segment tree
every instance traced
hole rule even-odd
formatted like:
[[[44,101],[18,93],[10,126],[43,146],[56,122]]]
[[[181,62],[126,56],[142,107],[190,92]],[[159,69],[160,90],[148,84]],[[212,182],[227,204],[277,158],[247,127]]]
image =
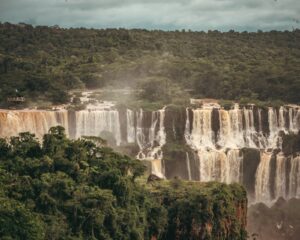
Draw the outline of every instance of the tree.
[[[150,77],[152,78],[148,78],[142,83],[141,83],[139,87],[141,91],[139,95],[140,98],[150,101],[158,101],[169,102],[171,98],[169,86],[171,85],[171,83],[169,79],[160,77]]]
[[[19,240],[26,239],[39,240],[43,240],[45,235],[43,223],[36,214],[33,213],[26,209],[24,205],[16,201],[4,197],[0,197],[0,239],[13,239]]]

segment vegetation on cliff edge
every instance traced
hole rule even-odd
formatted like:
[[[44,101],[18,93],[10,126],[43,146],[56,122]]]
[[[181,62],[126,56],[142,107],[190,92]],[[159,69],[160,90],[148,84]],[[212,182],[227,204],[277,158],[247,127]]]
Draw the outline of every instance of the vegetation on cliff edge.
[[[67,139],[63,127],[53,127],[44,137],[41,145],[31,133],[23,133],[9,139],[0,139],[0,238],[5,240],[14,239],[49,239],[53,240],[66,239],[117,239],[121,240],[159,239],[232,239],[245,240],[245,221],[247,200],[245,191],[240,185],[228,185],[217,183],[187,183],[177,180],[145,183],[140,176],[144,174],[145,167],[141,162],[115,152],[109,148],[96,146],[93,142],[86,139],[73,140]]]

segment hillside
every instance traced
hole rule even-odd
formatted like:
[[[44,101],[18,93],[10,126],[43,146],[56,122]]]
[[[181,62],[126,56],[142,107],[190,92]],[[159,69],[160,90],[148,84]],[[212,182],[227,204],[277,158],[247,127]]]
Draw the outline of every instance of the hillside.
[[[282,32],[278,31],[264,32],[225,32],[211,31],[207,32],[173,31],[168,32],[137,29],[128,30],[124,29],[64,29],[57,27],[33,26],[24,24],[13,25],[8,23],[0,24],[0,101],[3,108],[14,104],[7,102],[7,97],[16,96],[26,97],[26,101],[21,107],[36,104],[64,103],[69,101],[68,91],[72,89],[112,87],[117,88],[130,87],[134,89],[140,89],[148,94],[138,94],[137,98],[147,101],[160,101],[166,103],[176,103],[176,99],[187,99],[191,97],[204,97],[235,100],[247,102],[262,101],[279,101],[295,103],[300,103],[300,30]]]

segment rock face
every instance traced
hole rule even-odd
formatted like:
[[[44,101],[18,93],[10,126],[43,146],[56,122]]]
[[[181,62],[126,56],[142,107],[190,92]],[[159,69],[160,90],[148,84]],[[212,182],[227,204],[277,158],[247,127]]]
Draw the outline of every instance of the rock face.
[[[243,107],[235,105],[230,109],[226,110],[214,105],[205,105],[195,108],[187,108],[171,106],[155,111],[120,109],[112,107],[101,109],[74,111],[61,110],[57,111],[40,111],[34,110],[12,111],[4,110],[0,111],[0,137],[7,137],[15,135],[20,132],[29,131],[40,137],[52,126],[60,125],[64,126],[68,135],[72,138],[88,135],[101,137],[107,140],[110,145],[114,145],[120,150],[139,159],[149,161],[152,173],[160,177],[172,178],[177,177],[184,179],[204,182],[215,181],[230,183],[241,183],[246,187],[251,202],[263,202],[268,203],[280,197],[289,198],[300,196],[300,143],[297,135],[300,129],[300,106],[283,106],[279,108],[271,108],[264,109],[253,106]]]

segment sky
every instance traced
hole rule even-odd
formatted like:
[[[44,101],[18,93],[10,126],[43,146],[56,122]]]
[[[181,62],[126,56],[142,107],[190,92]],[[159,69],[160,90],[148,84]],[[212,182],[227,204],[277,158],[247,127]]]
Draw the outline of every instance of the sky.
[[[172,30],[190,29],[196,31],[218,30],[223,31],[233,30],[237,31],[278,30],[292,30],[296,28],[300,28],[300,0],[0,0],[0,21],[15,23],[23,22],[35,25],[58,25],[62,27],[113,28],[134,28]]]

